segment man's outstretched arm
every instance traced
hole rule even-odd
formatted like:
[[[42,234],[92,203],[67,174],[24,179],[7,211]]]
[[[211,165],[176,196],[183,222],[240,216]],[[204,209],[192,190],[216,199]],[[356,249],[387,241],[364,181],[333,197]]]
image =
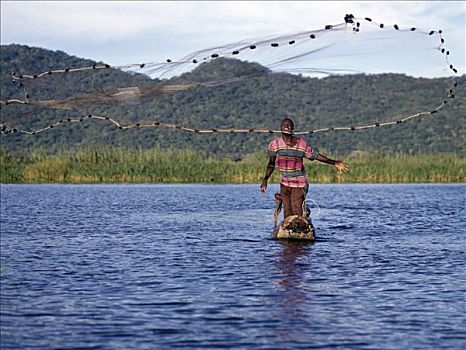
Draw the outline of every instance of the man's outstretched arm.
[[[319,161],[324,163],[333,165],[338,169],[340,173],[348,171],[349,169],[348,165],[344,163],[339,160],[334,160],[327,157],[326,156],[319,153],[316,158]]]
[[[274,170],[275,166],[276,157],[277,156],[274,155],[270,156],[268,164],[266,170],[265,175],[262,181],[260,186],[260,190],[263,192],[265,192],[267,188],[267,182],[269,178],[272,174]]]

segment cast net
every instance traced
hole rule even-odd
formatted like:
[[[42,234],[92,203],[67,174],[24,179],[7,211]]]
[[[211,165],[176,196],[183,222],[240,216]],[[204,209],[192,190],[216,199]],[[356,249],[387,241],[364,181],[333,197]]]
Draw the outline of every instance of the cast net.
[[[308,134],[337,130],[358,130],[404,123],[412,119],[429,116],[443,109],[455,96],[457,68],[450,62],[450,54],[442,30],[382,23],[369,18],[358,18],[347,14],[341,23],[328,25],[319,29],[247,39],[196,51],[181,58],[169,57],[163,60],[117,66],[81,60],[80,66],[51,66],[36,72],[14,71],[10,77],[16,88],[16,96],[2,96],[1,134],[23,134],[34,135],[66,125],[85,123],[87,128],[94,124],[103,124],[110,128],[122,129],[163,128],[194,133],[278,133],[279,122],[285,115],[274,115],[278,101],[270,98],[271,80],[277,77],[291,87],[289,91],[280,91],[281,96],[292,90],[285,109],[286,116],[300,120],[296,134]],[[335,111],[341,118],[331,119],[332,125],[324,125],[322,120],[317,120],[318,108],[311,114],[304,106],[319,105],[323,101],[347,101],[349,105],[357,103],[351,99],[355,90],[363,90],[365,95],[375,94],[375,89],[389,89],[398,92],[390,100],[373,102],[384,104],[384,113],[370,116],[370,111],[358,112],[350,108]],[[444,83],[430,90],[422,106],[406,103],[415,96],[427,91],[406,86],[402,76],[452,77],[447,87]],[[203,114],[203,103],[221,93],[227,95],[234,108],[226,106],[212,115]],[[332,92],[332,77],[341,75],[365,76],[362,80],[355,81],[337,94]],[[388,87],[381,83],[385,74],[401,74],[397,83]],[[314,82],[325,77],[328,86],[316,91],[312,88]],[[249,93],[259,94],[259,103],[250,104],[248,98]],[[251,115],[257,124],[251,125]]]

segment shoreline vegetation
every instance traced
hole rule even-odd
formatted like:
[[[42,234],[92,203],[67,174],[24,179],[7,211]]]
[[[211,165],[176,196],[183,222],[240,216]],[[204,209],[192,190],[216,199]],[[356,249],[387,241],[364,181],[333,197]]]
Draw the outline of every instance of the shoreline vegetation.
[[[71,184],[128,183],[204,183],[259,184],[264,174],[268,158],[265,152],[260,152],[237,159],[209,156],[189,149],[181,150],[155,148],[150,149],[100,148],[96,149],[85,149],[74,152],[61,152],[52,156],[41,150],[33,150],[27,155],[18,156],[0,148],[0,183],[67,183]],[[334,167],[318,162],[305,161],[309,183],[457,183],[466,182],[466,158],[455,154],[416,155],[371,153],[363,153],[359,152],[340,158],[349,165],[350,171],[344,174],[339,174]],[[275,171],[269,183],[278,183],[278,171]],[[328,157],[341,159],[329,152]]]

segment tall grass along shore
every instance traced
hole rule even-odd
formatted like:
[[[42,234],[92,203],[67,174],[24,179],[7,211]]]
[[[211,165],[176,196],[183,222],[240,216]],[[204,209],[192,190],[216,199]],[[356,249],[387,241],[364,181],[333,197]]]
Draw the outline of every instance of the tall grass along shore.
[[[215,157],[199,153],[193,150],[179,150],[155,148],[147,150],[115,148],[101,148],[99,149],[86,149],[75,152],[61,152],[52,156],[41,150],[33,150],[26,156],[16,156],[0,148],[0,183],[242,183],[259,183],[264,174],[268,156],[263,152],[246,156],[240,160]],[[340,175],[334,167],[317,162],[305,162],[310,183],[439,183],[466,182],[466,158],[453,154],[425,155],[412,155],[371,153],[373,154],[355,154],[341,158],[350,165],[350,172]],[[278,182],[278,171],[272,176],[271,182]],[[333,158],[339,158],[334,155],[328,154]]]

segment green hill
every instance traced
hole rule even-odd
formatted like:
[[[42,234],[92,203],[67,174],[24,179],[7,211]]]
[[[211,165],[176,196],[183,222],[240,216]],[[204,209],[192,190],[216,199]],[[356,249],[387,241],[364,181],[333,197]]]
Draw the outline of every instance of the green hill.
[[[332,76],[320,79],[282,73],[273,73],[260,65],[228,59],[217,59],[209,63],[204,63],[191,72],[170,80],[172,84],[217,80],[240,75],[245,77],[238,81],[169,94],[156,95],[129,103],[97,104],[91,97],[72,110],[41,109],[34,106],[1,105],[1,123],[9,126],[28,129],[36,129],[57,121],[93,114],[109,116],[127,123],[158,120],[196,128],[233,127],[277,129],[283,116],[292,116],[298,129],[313,129],[332,126],[348,126],[373,123],[377,121],[395,120],[399,117],[431,110],[441,103],[451,85],[451,78],[431,79],[417,78],[396,74]],[[13,153],[26,153],[32,148],[43,148],[53,152],[64,149],[73,150],[97,146],[115,146],[147,149],[157,146],[164,148],[191,148],[212,154],[238,157],[265,149],[272,135],[265,134],[194,134],[157,128],[120,130],[107,123],[86,120],[81,123],[61,126],[37,135],[11,134],[1,135],[2,147]],[[438,113],[400,125],[361,131],[337,131],[306,136],[309,143],[330,154],[345,155],[356,151],[427,154],[448,152],[464,154],[466,141],[465,123],[466,99],[466,76],[457,79],[459,84],[455,92],[456,98]],[[26,87],[32,100],[61,99],[85,93],[102,93],[109,88],[138,86],[151,87],[160,82],[140,74],[130,73],[111,68],[97,72],[63,74],[39,79]],[[51,69],[90,66],[96,62],[67,55],[63,52],[17,45],[1,46],[1,100],[21,98],[23,93],[11,80],[11,72],[18,74],[36,74]]]

